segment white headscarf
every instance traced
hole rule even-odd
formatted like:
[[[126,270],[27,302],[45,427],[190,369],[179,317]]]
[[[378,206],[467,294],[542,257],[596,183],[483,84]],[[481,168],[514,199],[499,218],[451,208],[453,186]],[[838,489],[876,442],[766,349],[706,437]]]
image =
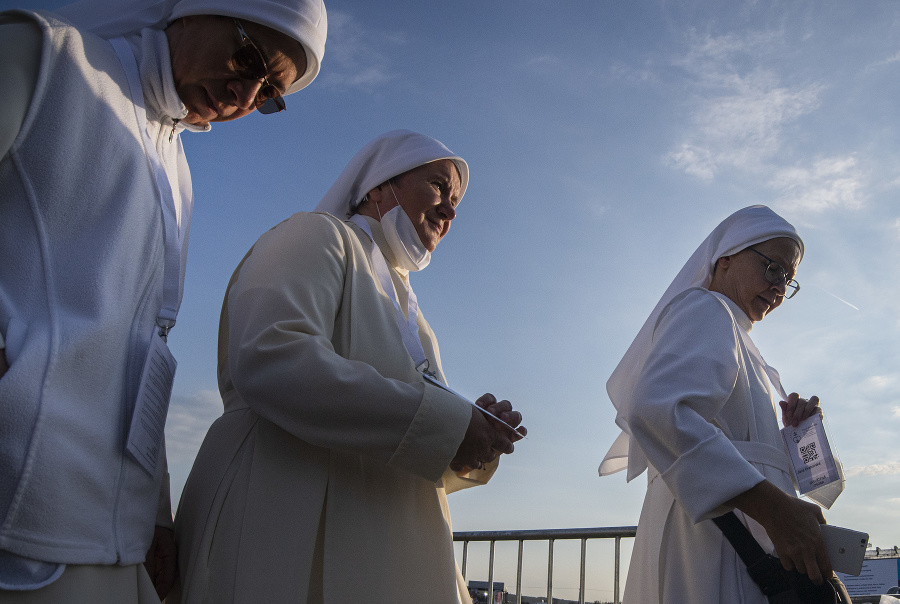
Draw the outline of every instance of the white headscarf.
[[[460,200],[465,195],[469,176],[467,163],[436,139],[408,130],[395,130],[382,135],[367,144],[353,157],[314,210],[329,213],[341,219],[347,219],[368,192],[393,177],[425,164],[442,159],[448,159],[454,162],[459,172],[460,180]]]
[[[647,460],[639,448],[629,449],[630,431],[624,416],[634,403],[632,396],[639,376],[652,349],[652,336],[659,316],[669,303],[681,293],[693,287],[708,287],[711,281],[716,261],[722,257],[734,254],[748,247],[773,238],[786,237],[798,242],[801,260],[804,252],[804,245],[794,227],[765,205],[755,205],[738,210],[720,223],[696,250],[674,279],[645,322],[629,348],[607,382],[607,393],[617,411],[616,423],[623,431],[607,453],[599,468],[600,476],[611,474],[628,468],[627,480],[631,481],[647,468]]]
[[[304,48],[307,60],[307,71],[287,90],[286,95],[295,92],[309,85],[319,73],[327,35],[327,16],[323,0],[81,0],[54,11],[75,25],[106,39],[133,34],[146,27],[163,29],[178,18],[194,15],[214,15],[235,17],[256,23],[278,31],[298,41]]]

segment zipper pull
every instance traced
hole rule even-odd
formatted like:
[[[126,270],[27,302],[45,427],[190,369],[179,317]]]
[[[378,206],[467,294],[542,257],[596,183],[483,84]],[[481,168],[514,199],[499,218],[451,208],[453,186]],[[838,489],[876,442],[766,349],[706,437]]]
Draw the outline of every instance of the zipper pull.
[[[175,135],[177,126],[180,120],[181,119],[174,119],[173,121],[173,125],[172,129],[168,138],[168,140],[170,143],[173,141],[174,135]]]

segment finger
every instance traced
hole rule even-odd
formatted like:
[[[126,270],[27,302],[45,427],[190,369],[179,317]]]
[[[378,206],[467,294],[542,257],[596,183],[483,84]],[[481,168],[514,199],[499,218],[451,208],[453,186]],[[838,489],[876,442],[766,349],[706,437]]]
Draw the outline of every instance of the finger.
[[[493,451],[496,451],[500,453],[508,454],[513,452],[514,446],[510,440],[504,436],[499,436],[495,440],[491,447]]]
[[[503,400],[490,405],[487,409],[490,413],[498,417],[505,413],[508,413],[512,411],[512,405],[508,400]]]
[[[514,411],[507,411],[498,415],[497,417],[506,423],[513,427],[515,427],[520,424],[523,418],[520,412]]]
[[[798,415],[797,419],[802,421],[810,417],[816,413],[817,409],[816,404],[811,401],[806,401],[803,407],[802,414]]]
[[[516,431],[522,435],[523,437],[527,435],[527,428],[524,426],[521,426],[517,427]]]
[[[486,393],[480,397],[476,400],[476,404],[481,408],[486,409],[497,402],[493,394],[489,393]]]
[[[829,558],[827,554],[823,549],[818,552],[817,559],[818,567],[823,581],[833,576],[834,572]]]
[[[786,556],[778,557],[784,569],[789,571],[791,570],[795,570],[795,565],[791,559]]]
[[[778,402],[782,412],[782,425],[786,426],[788,425],[791,413],[788,403],[785,401]]]
[[[813,556],[805,560],[805,570],[797,569],[801,572],[805,574],[817,585],[821,585],[824,580],[816,557]]]

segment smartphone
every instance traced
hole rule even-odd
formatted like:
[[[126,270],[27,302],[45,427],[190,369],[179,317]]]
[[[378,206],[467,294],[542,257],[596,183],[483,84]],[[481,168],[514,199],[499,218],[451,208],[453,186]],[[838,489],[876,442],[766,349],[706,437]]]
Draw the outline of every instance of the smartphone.
[[[860,575],[868,541],[869,534],[850,529],[826,524],[821,524],[820,526],[832,566],[835,571],[855,576]]]

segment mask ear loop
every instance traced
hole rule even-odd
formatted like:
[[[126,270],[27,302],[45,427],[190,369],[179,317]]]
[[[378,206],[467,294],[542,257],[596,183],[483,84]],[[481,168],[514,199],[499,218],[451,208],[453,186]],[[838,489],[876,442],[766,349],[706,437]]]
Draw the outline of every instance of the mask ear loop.
[[[400,204],[395,192],[389,179],[388,181],[387,181],[394,197],[397,204],[399,206],[402,208],[401,204]]]
[[[359,205],[361,205],[371,200],[369,198],[368,193],[361,200]],[[376,203],[376,210],[378,213],[379,218],[379,222],[383,219],[382,215],[380,211],[380,209],[377,202]],[[396,194],[395,197],[396,199]]]

